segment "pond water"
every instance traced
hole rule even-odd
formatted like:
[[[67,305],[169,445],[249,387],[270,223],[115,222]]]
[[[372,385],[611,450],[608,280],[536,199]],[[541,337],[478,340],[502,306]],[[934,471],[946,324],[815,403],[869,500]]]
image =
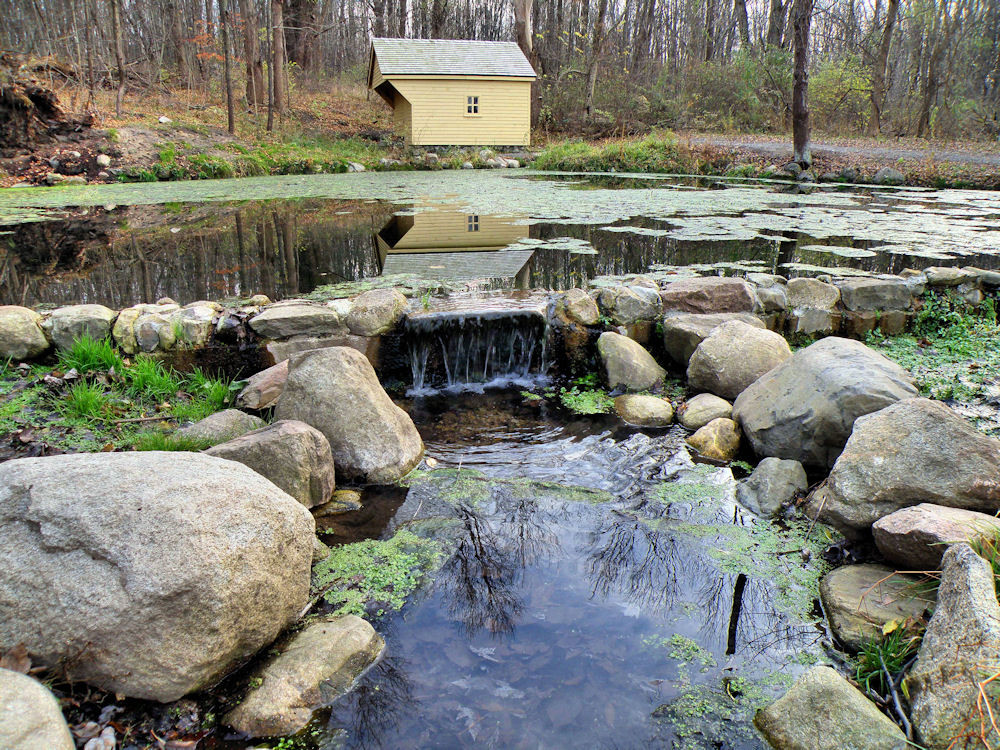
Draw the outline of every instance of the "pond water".
[[[370,277],[405,274],[461,287],[562,289],[607,275],[688,270],[728,273],[753,270],[795,275],[822,273],[897,272],[907,267],[956,264],[1000,268],[1000,192],[796,185],[773,182],[642,175],[557,175],[503,170],[369,173],[0,191],[0,303],[33,305],[95,302],[118,308],[167,296],[180,302],[266,294],[275,299],[308,293],[321,286]]]
[[[333,706],[325,731],[337,747],[422,748],[684,747],[745,749],[766,747],[750,724],[755,709],[782,693],[806,664],[823,657],[824,631],[812,597],[816,578],[826,567],[820,552],[831,540],[822,529],[783,528],[758,520],[735,504],[731,470],[693,463],[684,446],[682,430],[635,430],[610,419],[557,417],[514,391],[414,401],[411,409],[431,456],[443,467],[413,480],[408,492],[387,493],[369,500],[354,526],[350,513],[332,523],[348,536],[388,534],[401,527],[440,541],[447,550],[443,566],[403,609],[375,624],[387,641],[386,656],[364,676],[356,689]],[[803,548],[816,554],[810,563],[803,562]]]

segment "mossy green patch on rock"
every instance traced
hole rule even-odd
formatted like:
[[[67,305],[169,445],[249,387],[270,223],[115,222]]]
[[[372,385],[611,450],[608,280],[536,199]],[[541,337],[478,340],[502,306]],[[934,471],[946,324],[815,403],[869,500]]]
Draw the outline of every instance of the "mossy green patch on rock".
[[[333,606],[335,615],[381,616],[388,610],[400,610],[408,597],[439,564],[443,555],[440,542],[419,536],[408,530],[402,528],[389,540],[368,540],[333,548],[327,558],[313,566],[313,590]]]

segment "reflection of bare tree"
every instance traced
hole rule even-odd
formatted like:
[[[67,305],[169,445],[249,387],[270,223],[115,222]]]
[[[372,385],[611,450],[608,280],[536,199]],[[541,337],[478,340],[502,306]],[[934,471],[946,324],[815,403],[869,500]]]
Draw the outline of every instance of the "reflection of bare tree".
[[[519,591],[526,567],[535,563],[541,555],[558,550],[558,539],[541,519],[535,502],[525,499],[515,499],[501,504],[505,507],[496,515],[488,519],[468,507],[459,507],[458,514],[464,527],[454,552],[437,577],[442,591],[449,603],[449,614],[461,623],[470,637],[482,628],[497,636],[512,633],[525,606]]]
[[[407,670],[408,664],[397,655],[388,654],[373,667],[353,690],[344,696],[334,705],[328,726],[332,729],[344,728],[350,733],[349,746],[360,748],[382,748],[384,738],[401,719],[412,714],[416,705],[416,700]]]

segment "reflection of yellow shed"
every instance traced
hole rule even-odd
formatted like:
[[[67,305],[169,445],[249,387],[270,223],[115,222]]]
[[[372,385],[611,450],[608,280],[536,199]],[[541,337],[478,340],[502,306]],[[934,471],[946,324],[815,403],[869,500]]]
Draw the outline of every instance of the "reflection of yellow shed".
[[[425,278],[460,279],[493,278],[515,278],[524,273],[534,250],[524,247],[507,248],[528,237],[530,227],[512,223],[514,219],[449,211],[433,211],[407,215],[396,215],[374,238],[382,274],[410,273]]]
[[[393,107],[395,128],[413,145],[480,145],[525,146],[530,142],[531,85],[537,75],[516,43],[457,40],[394,39],[372,39],[367,85]]]

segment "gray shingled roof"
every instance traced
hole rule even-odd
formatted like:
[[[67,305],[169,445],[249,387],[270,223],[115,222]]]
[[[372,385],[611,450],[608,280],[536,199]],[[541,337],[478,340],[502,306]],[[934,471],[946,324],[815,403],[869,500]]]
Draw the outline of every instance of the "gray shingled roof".
[[[394,39],[376,38],[371,41],[382,75],[388,77],[395,75],[471,75],[509,77],[537,76],[530,63],[516,43],[462,40]]]

